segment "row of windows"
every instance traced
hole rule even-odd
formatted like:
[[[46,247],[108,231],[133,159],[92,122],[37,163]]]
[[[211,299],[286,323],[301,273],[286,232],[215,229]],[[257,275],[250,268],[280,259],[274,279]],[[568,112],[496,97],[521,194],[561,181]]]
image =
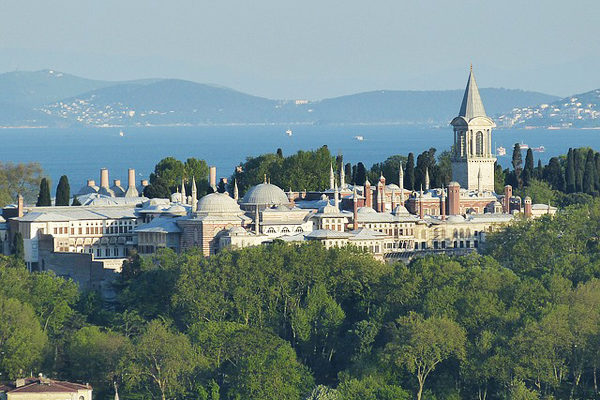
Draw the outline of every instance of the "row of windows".
[[[274,234],[278,232],[273,228],[274,227],[269,227],[266,231],[267,234]],[[280,232],[284,234],[291,233],[291,230],[287,227],[283,227]],[[295,230],[296,233],[301,233],[303,232],[303,228],[301,227],[297,227]]]
[[[95,234],[114,234],[129,233],[133,231],[134,227],[132,226],[111,226],[103,228],[102,226],[88,226],[84,228],[82,227],[77,228],[73,227],[70,228],[70,234],[73,235],[79,234],[78,235],[88,234],[86,235]],[[55,235],[58,234],[68,234],[68,227],[54,227],[53,231]],[[40,232],[44,233],[43,228]]]

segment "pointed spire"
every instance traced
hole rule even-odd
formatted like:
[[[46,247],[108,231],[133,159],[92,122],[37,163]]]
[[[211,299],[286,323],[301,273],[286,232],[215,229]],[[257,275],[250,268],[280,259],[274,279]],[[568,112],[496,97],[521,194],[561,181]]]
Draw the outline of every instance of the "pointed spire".
[[[459,113],[459,116],[465,117],[468,120],[478,116],[486,116],[486,114],[480,95],[471,64],[471,68],[467,84]]]
[[[332,163],[330,163],[330,175],[329,179],[330,183],[330,189],[334,189],[335,183],[334,171],[333,170]]]
[[[184,203],[186,202],[186,198],[185,183],[184,178],[182,178],[181,187],[182,203]]]
[[[267,177],[265,173],[264,176],[264,182],[262,183],[266,184],[267,182]]]
[[[430,188],[430,179],[428,169],[428,167],[426,167],[425,176],[425,190],[429,190]]]
[[[192,204],[191,202],[192,208],[192,212],[196,212],[197,210],[197,205],[198,201],[197,196],[197,188],[195,180],[195,177],[193,177],[192,182],[191,194],[192,200]]]
[[[236,199],[236,202],[239,198],[239,192],[237,183],[237,179],[234,180],[233,197],[235,201]]]
[[[339,194],[338,187],[336,184],[335,188],[334,199],[334,205],[339,211]]]
[[[340,187],[342,190],[345,186],[345,171],[344,167],[343,162],[342,162],[340,170]]]
[[[357,185],[353,186],[353,202],[356,203],[358,201],[357,196],[357,191],[356,186]]]

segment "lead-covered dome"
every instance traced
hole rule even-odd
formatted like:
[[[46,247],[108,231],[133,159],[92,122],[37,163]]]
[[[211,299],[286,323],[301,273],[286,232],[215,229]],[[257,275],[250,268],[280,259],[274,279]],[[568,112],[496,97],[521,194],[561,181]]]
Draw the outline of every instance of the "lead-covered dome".
[[[226,194],[220,193],[211,193],[201,198],[198,203],[197,210],[198,213],[207,214],[216,214],[233,213],[238,214],[242,212],[239,206],[236,201]]]
[[[275,205],[290,204],[287,196],[283,190],[277,186],[269,183],[263,183],[250,188],[242,200],[242,204],[253,205]]]

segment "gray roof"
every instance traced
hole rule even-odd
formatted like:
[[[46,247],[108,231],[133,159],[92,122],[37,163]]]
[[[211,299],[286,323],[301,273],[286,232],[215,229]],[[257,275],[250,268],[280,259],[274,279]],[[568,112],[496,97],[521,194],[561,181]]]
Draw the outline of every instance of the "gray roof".
[[[146,224],[141,225],[135,228],[135,232],[146,232],[169,233],[178,233],[182,232],[181,228],[176,224],[177,218],[168,218],[158,217]]]
[[[459,116],[464,117],[467,121],[473,118],[481,116],[487,116],[481,99],[476,81],[473,72],[472,67],[470,73],[464,95],[459,113]]]
[[[375,240],[380,239],[387,236],[387,235],[381,232],[374,231],[366,228],[361,228],[359,229],[351,232],[353,236],[349,238],[351,239],[349,240]]]
[[[14,220],[25,222],[64,222],[76,220],[122,219],[133,219],[137,218],[136,213],[136,209],[132,206],[113,206],[97,207],[77,206],[63,207],[35,207],[25,210],[28,212],[22,217],[14,218]]]
[[[326,229],[322,229],[318,230],[315,230],[305,235],[306,238],[311,239],[343,239],[348,238],[351,236],[349,233]]]
[[[211,193],[201,198],[197,206],[197,213],[208,215],[215,214],[233,214],[235,215],[243,213],[236,201],[227,194],[215,192],[216,193]]]

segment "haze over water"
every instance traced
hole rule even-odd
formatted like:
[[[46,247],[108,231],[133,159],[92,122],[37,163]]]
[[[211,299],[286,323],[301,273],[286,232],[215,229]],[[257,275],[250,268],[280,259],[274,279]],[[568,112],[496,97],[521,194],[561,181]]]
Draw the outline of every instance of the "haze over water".
[[[72,191],[77,192],[87,179],[93,179],[99,182],[99,170],[104,167],[109,168],[111,183],[113,179],[121,179],[125,185],[127,176],[127,168],[135,168],[139,180],[147,177],[158,161],[167,156],[172,156],[181,160],[192,157],[206,160],[209,165],[216,165],[218,177],[230,177],[236,165],[250,156],[255,156],[281,148],[286,156],[301,150],[312,150],[326,144],[334,155],[342,152],[345,162],[357,163],[361,161],[369,168],[374,163],[383,161],[389,156],[397,154],[419,153],[434,146],[439,152],[450,148],[453,136],[451,127],[437,128],[377,125],[353,126],[308,126],[293,126],[293,135],[289,138],[285,133],[286,127],[278,126],[145,127],[124,129],[124,136],[120,137],[118,128],[50,129],[0,129],[0,160],[17,162],[38,161],[52,180],[53,189],[61,175],[66,174],[71,182]],[[600,151],[600,130],[496,129],[493,134],[495,145],[507,148],[507,155],[498,159],[505,168],[510,165],[513,143],[522,141],[532,147],[543,145],[547,150],[543,153],[534,153],[536,165],[539,157],[545,165],[550,157],[566,153],[569,147],[581,147],[588,146]],[[364,141],[355,140],[356,135],[364,136]]]

